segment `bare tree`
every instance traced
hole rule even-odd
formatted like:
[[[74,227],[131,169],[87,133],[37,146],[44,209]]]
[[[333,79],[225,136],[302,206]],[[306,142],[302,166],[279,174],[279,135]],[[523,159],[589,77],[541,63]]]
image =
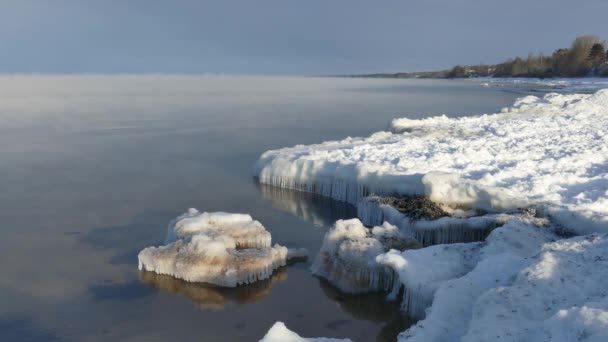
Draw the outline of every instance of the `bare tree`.
[[[599,37],[590,35],[577,37],[571,46],[567,70],[565,70],[568,76],[583,76],[591,70],[592,64],[588,58],[590,51],[595,44],[602,44],[603,42]]]

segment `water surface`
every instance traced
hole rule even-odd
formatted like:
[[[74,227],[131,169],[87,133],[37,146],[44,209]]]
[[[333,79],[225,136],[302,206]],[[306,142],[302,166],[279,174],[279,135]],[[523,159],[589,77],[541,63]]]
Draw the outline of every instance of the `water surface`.
[[[120,340],[247,341],[260,339],[275,321],[282,321],[303,336],[349,337],[358,341],[389,340],[413,322],[400,314],[396,303],[386,303],[380,295],[348,296],[309,274],[310,262],[283,268],[269,280],[236,289],[220,289],[185,282],[137,270],[137,252],[146,246],[161,244],[169,221],[192,206],[204,211],[248,212],[271,230],[274,242],[295,247],[307,247],[315,256],[327,227],[337,219],[355,216],[354,208],[323,198],[260,186],[252,182],[253,165],[263,150],[368,134],[385,129],[393,117],[419,118],[439,114],[457,115],[494,112],[513,102],[517,94],[467,81],[191,76],[1,76],[0,81],[0,267],[0,340]]]

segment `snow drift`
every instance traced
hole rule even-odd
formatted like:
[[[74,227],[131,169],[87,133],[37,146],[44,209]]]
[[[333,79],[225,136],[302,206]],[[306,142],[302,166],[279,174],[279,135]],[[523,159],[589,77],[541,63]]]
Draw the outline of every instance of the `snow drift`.
[[[541,212],[552,217],[566,228],[580,234],[608,230],[608,90],[601,90],[592,95],[571,95],[549,94],[542,98],[528,96],[518,100],[512,107],[503,109],[501,113],[461,118],[435,117],[421,120],[399,119],[392,121],[391,132],[378,132],[367,138],[353,138],[307,146],[302,145],[264,152],[256,164],[255,173],[261,183],[319,194],[355,204],[362,198],[372,193],[380,195],[398,195],[427,194],[432,200],[454,208],[476,208],[491,212],[534,206]]]
[[[295,250],[290,253],[286,247],[275,245],[271,247],[271,235],[261,224],[245,214],[217,213],[200,213],[195,209],[191,209],[170,223],[164,246],[146,248],[139,253],[139,269],[172,276],[191,282],[202,282],[227,287],[234,287],[240,284],[247,284],[271,277],[273,270],[285,265],[289,256],[299,258],[306,257],[303,250]]]

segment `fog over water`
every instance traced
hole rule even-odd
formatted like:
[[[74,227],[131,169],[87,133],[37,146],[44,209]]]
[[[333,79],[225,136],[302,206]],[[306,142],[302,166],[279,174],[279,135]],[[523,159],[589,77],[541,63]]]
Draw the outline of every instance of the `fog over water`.
[[[397,307],[377,296],[346,296],[309,273],[310,262],[284,267],[271,279],[251,286],[226,290],[188,283],[137,271],[137,253],[145,246],[162,244],[168,222],[192,206],[202,211],[248,212],[272,233],[274,242],[289,246],[308,248],[314,258],[327,227],[336,219],[355,215],[351,207],[325,199],[256,185],[252,178],[253,165],[261,153],[269,149],[369,134],[385,129],[393,117],[419,118],[439,114],[455,115],[490,113],[512,103],[519,94],[500,87],[480,87],[477,82],[441,80],[391,80],[267,77],[178,76],[149,75],[145,76],[16,76],[0,76],[0,217],[1,221],[0,258],[0,340],[99,340],[124,339],[217,341],[260,338],[279,319],[303,336],[348,337],[363,341],[392,337],[412,322],[399,314]]]

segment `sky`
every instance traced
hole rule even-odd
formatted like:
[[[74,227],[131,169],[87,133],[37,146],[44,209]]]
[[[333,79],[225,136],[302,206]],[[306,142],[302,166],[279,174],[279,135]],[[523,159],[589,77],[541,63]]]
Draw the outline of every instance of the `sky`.
[[[550,53],[557,48],[569,46],[577,35],[592,34],[608,40],[608,0],[387,0],[383,1],[335,0],[66,0],[0,0],[0,73],[197,73],[315,75],[432,70],[447,68],[457,64],[494,63],[516,56],[526,56],[531,52]]]

